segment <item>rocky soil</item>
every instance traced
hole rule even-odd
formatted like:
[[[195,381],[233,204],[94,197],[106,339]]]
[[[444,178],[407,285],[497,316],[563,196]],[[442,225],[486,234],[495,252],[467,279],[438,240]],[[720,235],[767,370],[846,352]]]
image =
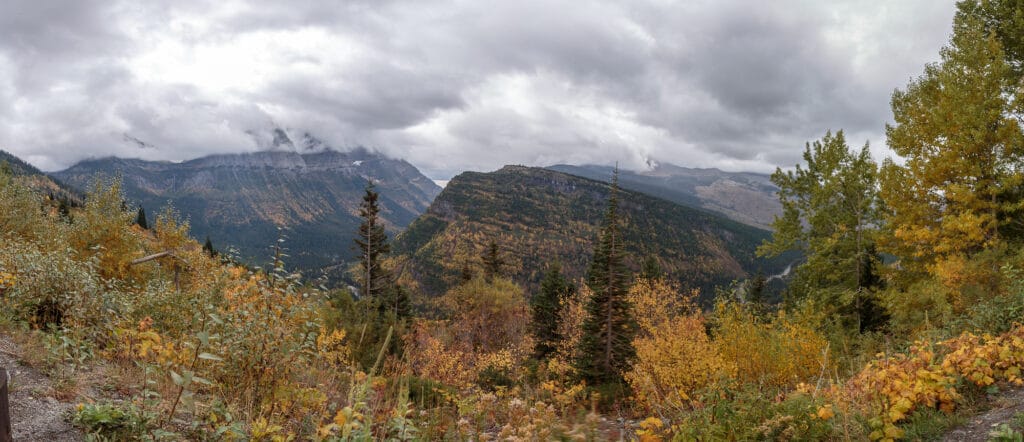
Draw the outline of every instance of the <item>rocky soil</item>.
[[[67,419],[73,404],[55,399],[53,384],[50,378],[40,371],[22,364],[20,350],[15,343],[0,333],[0,367],[6,368],[11,377],[9,401],[14,441],[42,441],[53,442],[80,441],[84,439],[83,434],[69,423]]]
[[[1011,423],[1016,414],[1024,412],[1024,389],[1009,390],[995,400],[991,409],[970,419],[967,423],[949,432],[941,441],[948,442],[985,442],[991,439],[990,433],[997,428],[1000,424]]]

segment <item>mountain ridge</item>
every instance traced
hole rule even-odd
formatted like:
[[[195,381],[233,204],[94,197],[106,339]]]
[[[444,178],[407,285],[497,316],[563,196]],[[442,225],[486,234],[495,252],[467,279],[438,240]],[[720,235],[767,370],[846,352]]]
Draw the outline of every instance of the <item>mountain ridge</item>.
[[[607,183],[547,169],[522,166],[506,166],[494,172],[466,172],[454,177],[426,211],[396,238],[393,247],[398,272],[405,281],[416,283],[425,294],[436,295],[457,283],[463,267],[480,268],[480,255],[492,239],[502,248],[507,272],[515,281],[532,287],[538,282],[546,265],[557,259],[572,279],[584,276],[606,207],[609,189]],[[783,260],[759,260],[754,255],[754,250],[770,233],[729,219],[718,214],[685,206],[634,191],[620,189],[620,208],[623,214],[623,232],[631,269],[636,272],[644,258],[654,255],[670,277],[688,287],[701,288],[707,301],[713,294],[713,288],[746,277],[760,269],[773,274],[785,267]]]
[[[640,171],[621,170],[619,177],[620,186],[625,189],[633,190],[691,207],[709,210],[726,216],[736,221],[763,229],[770,229],[775,216],[781,215],[781,205],[776,197],[777,188],[770,180],[770,175],[751,172],[727,172],[713,168],[689,168],[665,163],[661,163],[648,170]],[[606,182],[614,168],[607,166],[557,164],[546,168],[565,173]]]
[[[439,187],[406,161],[393,159],[362,149],[345,152],[326,149],[315,152],[269,151],[211,155],[178,163],[114,157],[87,159],[53,175],[83,189],[98,175],[121,176],[126,196],[134,204],[140,205],[152,214],[169,203],[190,219],[193,237],[210,236],[217,246],[234,245],[244,261],[258,263],[269,255],[268,247],[277,242],[278,226],[286,227],[287,247],[295,252],[290,264],[307,273],[350,260],[354,255],[351,245],[358,223],[358,207],[368,180],[372,180],[381,196],[383,218],[389,231],[396,232],[407,225],[423,211],[440,191]]]

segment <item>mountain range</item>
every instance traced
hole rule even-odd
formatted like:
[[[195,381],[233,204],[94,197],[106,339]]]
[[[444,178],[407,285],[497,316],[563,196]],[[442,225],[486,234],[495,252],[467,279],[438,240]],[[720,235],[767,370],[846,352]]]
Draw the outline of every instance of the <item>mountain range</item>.
[[[668,164],[659,164],[648,170],[638,171],[621,170],[618,176],[621,187],[661,198],[687,206],[701,208],[723,214],[736,221],[768,230],[776,215],[781,215],[782,210],[776,194],[778,189],[770,180],[769,175],[745,172],[726,172],[716,169],[685,168]],[[607,166],[587,165],[580,166],[566,165],[554,165],[549,169],[606,182],[612,174],[613,168]]]
[[[170,204],[190,221],[192,234],[201,240],[209,236],[219,250],[231,246],[241,260],[255,264],[267,263],[280,226],[284,228],[290,264],[313,278],[326,268],[337,283],[356,255],[351,242],[359,224],[358,209],[368,179],[373,181],[381,196],[382,218],[393,241],[393,259],[401,279],[429,295],[440,294],[457,282],[465,271],[479,271],[483,250],[492,240],[499,245],[506,275],[532,288],[548,264],[558,260],[571,278],[583,277],[606,206],[612,167],[557,165],[546,169],[511,165],[490,173],[466,172],[451,179],[443,190],[409,163],[361,149],[340,153],[305,135],[297,149],[286,131],[275,131],[267,151],[209,156],[179,163],[116,158],[89,159],[52,175],[52,183],[41,171],[1,150],[0,158],[13,173],[32,178],[45,190],[86,189],[97,176],[121,176],[128,203],[145,208],[151,217]],[[760,272],[771,274],[781,272],[795,257],[763,260],[754,257],[754,249],[771,234],[763,229],[779,211],[775,188],[766,175],[660,165],[646,171],[620,171],[621,203],[629,264],[635,271],[646,257],[655,257],[669,276],[685,286],[702,288],[709,297],[714,287]]]
[[[485,248],[493,241],[498,245],[504,266],[503,273],[532,288],[538,283],[547,265],[557,261],[571,278],[584,277],[607,205],[610,189],[608,183],[547,169],[518,166],[507,166],[497,171],[488,173],[466,172],[454,177],[421,217],[412,223],[395,241],[396,266],[405,282],[417,284],[422,293],[437,295],[457,283],[467,269],[478,272]],[[630,268],[636,272],[647,257],[656,258],[666,275],[686,287],[701,288],[706,300],[713,295],[713,287],[748,277],[759,270],[771,275],[784,269],[787,258],[764,260],[755,258],[754,250],[770,233],[711,212],[682,205],[623,188],[619,197],[624,239]]]
[[[359,223],[358,210],[368,180],[372,180],[379,194],[384,224],[392,235],[404,228],[425,210],[442,189],[409,163],[361,149],[348,152],[321,149],[312,152],[274,151],[209,156],[179,163],[110,158],[87,160],[54,174],[56,178],[85,190],[97,175],[120,176],[129,203],[142,206],[152,218],[163,206],[171,205],[190,221],[192,235],[202,240],[208,235],[216,247],[233,245],[244,262],[266,263],[278,236],[278,227],[283,227],[290,256],[287,262],[312,277],[322,269],[349,261],[354,255],[353,238]]]

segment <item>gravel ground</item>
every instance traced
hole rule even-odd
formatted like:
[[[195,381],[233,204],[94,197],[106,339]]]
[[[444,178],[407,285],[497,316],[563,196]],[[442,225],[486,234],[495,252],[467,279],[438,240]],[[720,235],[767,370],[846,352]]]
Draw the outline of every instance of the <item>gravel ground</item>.
[[[948,442],[984,442],[990,440],[989,434],[1000,424],[1009,423],[1017,413],[1024,412],[1024,389],[1017,389],[1005,392],[999,398],[995,399],[992,409],[973,417],[965,424],[947,434],[941,441]]]
[[[84,439],[83,434],[69,423],[66,418],[73,404],[60,402],[52,397],[52,383],[46,375],[30,367],[23,366],[18,360],[19,350],[6,336],[0,335],[0,367],[5,367],[11,376],[9,400],[14,441],[42,441],[53,442],[80,441]]]

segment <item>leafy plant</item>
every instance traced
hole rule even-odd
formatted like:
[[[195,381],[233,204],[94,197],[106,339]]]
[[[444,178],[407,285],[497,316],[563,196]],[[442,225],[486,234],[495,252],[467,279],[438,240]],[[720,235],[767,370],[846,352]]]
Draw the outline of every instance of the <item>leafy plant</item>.
[[[170,433],[153,431],[156,427],[156,416],[152,413],[145,412],[131,402],[113,403],[85,404],[79,404],[75,409],[72,420],[77,425],[81,426],[87,434],[88,440],[101,441],[128,441],[170,436]]]

